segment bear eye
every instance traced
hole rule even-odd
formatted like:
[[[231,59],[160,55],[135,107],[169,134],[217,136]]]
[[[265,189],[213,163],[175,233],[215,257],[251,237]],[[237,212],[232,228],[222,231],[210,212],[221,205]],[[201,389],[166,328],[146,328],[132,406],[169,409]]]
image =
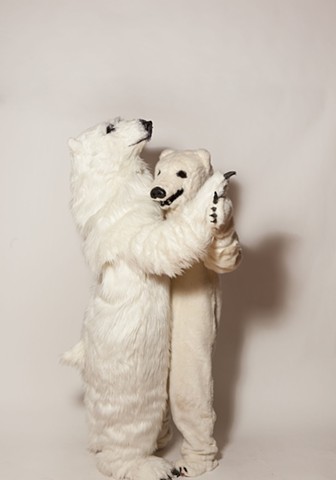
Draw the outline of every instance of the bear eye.
[[[113,131],[115,131],[115,126],[112,124],[108,124],[106,128],[106,134],[108,134]]]
[[[185,171],[181,170],[177,172],[176,175],[181,178],[187,178],[187,173]]]
[[[158,177],[161,173],[160,169],[157,173],[157,175]]]

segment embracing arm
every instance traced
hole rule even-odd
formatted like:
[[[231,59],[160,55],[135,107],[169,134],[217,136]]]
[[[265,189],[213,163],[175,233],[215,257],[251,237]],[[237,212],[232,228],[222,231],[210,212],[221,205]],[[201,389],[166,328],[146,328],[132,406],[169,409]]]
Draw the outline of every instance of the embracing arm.
[[[104,265],[120,261],[124,261],[149,274],[174,276],[180,274],[198,260],[203,259],[214,235],[214,226],[211,222],[211,208],[215,190],[220,191],[223,178],[220,173],[209,179],[194,199],[185,206],[178,215],[163,221],[160,209],[151,201],[141,201],[133,208],[120,214],[118,219],[109,223],[108,216],[102,217],[101,215],[89,232],[84,242],[84,249],[85,255],[93,271],[99,275]]]
[[[141,221],[144,217],[144,212],[130,212],[109,228],[102,228],[104,223],[100,222],[100,228],[96,228],[90,232],[84,243],[84,252],[92,270],[98,275],[104,266],[122,261],[149,274],[175,276],[181,274],[183,270],[189,267],[196,261],[203,259],[213,238],[213,228],[207,216],[206,208],[203,208],[203,214],[197,210],[185,209],[179,216],[165,220],[154,212],[147,222]]]
[[[129,252],[131,257],[145,272],[160,275],[166,275],[173,277],[180,274],[195,262],[203,259],[213,238],[211,223],[204,218],[205,220],[194,218],[192,222],[188,215],[184,214],[174,218],[170,218],[155,225],[149,225],[131,240]]]

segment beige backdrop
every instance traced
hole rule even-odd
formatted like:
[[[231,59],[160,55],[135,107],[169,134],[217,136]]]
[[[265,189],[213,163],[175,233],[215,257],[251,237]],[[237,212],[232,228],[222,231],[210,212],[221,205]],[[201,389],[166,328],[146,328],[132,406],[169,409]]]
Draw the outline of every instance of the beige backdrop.
[[[89,275],[80,252],[80,244],[69,213],[69,158],[67,138],[100,121],[118,115],[153,119],[155,135],[145,155],[152,163],[164,147],[210,149],[217,169],[238,171],[231,190],[236,210],[236,222],[246,255],[239,271],[223,277],[224,312],[215,354],[217,437],[223,456],[219,469],[202,478],[240,480],[334,480],[336,476],[336,385],[335,257],[336,143],[336,2],[332,0],[210,0],[204,1],[29,0],[2,0],[0,9],[1,53],[1,234],[0,441],[0,479],[9,480],[96,480],[101,478],[85,450],[86,432],[80,397],[80,381],[76,373],[58,365],[58,356],[78,339],[89,292]],[[176,444],[165,454],[174,459]]]

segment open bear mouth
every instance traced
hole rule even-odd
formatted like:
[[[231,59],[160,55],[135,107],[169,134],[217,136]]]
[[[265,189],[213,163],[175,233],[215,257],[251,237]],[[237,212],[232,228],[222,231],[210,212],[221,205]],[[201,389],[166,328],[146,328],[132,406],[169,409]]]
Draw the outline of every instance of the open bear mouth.
[[[169,206],[170,205],[179,197],[184,193],[184,191],[183,189],[179,189],[171,196],[167,199],[163,201],[160,201],[160,203],[161,207],[165,206]]]
[[[137,141],[134,143],[130,145],[129,146],[129,147],[137,145],[144,141],[149,141],[151,138],[151,134],[149,134],[145,137],[141,138]]]

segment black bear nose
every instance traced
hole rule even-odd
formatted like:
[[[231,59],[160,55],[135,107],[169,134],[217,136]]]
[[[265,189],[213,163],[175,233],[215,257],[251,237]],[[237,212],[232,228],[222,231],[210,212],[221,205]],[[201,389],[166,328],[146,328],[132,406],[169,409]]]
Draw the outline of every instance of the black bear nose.
[[[166,194],[165,190],[160,187],[155,187],[151,190],[150,194],[153,199],[159,198],[161,199],[165,197],[166,195]]]
[[[147,121],[143,119],[140,119],[141,124],[142,124],[147,132],[151,135],[152,133],[153,125],[152,121]]]

